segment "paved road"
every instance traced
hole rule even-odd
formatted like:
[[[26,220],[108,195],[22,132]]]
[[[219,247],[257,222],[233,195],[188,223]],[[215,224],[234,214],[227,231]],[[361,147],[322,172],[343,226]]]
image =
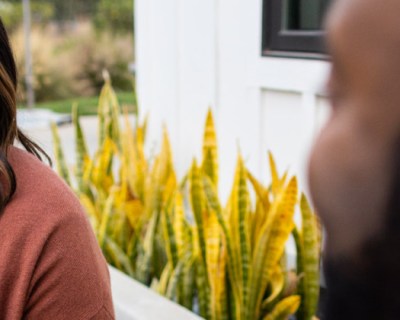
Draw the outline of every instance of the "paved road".
[[[53,158],[54,155],[52,137],[49,124],[45,123],[38,123],[38,126],[29,126],[21,128],[26,134],[36,142]],[[73,166],[75,157],[74,142],[74,132],[72,124],[65,124],[60,126],[59,127],[60,139],[61,139],[66,159],[69,166]],[[93,116],[81,117],[81,125],[85,135],[89,151],[92,155],[97,147],[97,117]]]

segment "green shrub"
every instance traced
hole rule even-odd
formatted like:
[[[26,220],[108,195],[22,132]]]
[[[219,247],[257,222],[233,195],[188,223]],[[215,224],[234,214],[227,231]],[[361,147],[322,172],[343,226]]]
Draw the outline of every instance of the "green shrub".
[[[97,30],[102,31],[107,30],[113,33],[129,33],[133,32],[134,24],[133,25],[134,16],[133,12],[134,8],[133,4],[133,0],[120,0],[116,1],[112,0],[99,0],[97,5],[96,12],[94,19],[94,23]]]
[[[0,1],[0,7],[1,17],[5,26],[10,33],[19,28],[23,21],[23,16],[22,1]],[[54,16],[54,9],[52,5],[43,1],[35,1],[31,3],[31,14],[33,23],[39,26],[42,26],[48,23]]]
[[[116,36],[106,32],[98,34],[94,31],[90,22],[78,23],[74,30],[69,33],[60,33],[57,29],[50,26],[43,28],[34,28],[32,32],[33,80],[36,97],[38,102],[64,99],[79,96],[92,96],[99,93],[103,82],[102,74],[107,69],[112,76],[113,83],[117,91],[132,91],[133,77],[127,68],[133,59],[133,38],[132,34]],[[17,66],[19,71],[19,96],[22,103],[25,99],[25,74],[24,51],[24,38],[22,28],[12,33],[11,39],[15,54]]]

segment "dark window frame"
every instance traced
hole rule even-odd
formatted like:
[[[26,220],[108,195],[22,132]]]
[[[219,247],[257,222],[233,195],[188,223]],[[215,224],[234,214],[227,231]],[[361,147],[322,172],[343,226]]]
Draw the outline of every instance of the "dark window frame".
[[[269,56],[292,57],[316,59],[327,59],[326,48],[324,41],[325,32],[321,30],[313,31],[284,30],[283,27],[282,15],[283,9],[283,0],[263,0],[262,45],[262,56]]]

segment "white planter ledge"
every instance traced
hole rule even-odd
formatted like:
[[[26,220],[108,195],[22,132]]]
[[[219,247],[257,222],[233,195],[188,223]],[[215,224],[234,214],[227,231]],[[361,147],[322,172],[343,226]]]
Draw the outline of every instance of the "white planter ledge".
[[[117,320],[199,320],[203,319],[180,306],[163,297],[114,268],[110,266],[109,268],[111,277],[111,282],[113,299],[115,310]]]

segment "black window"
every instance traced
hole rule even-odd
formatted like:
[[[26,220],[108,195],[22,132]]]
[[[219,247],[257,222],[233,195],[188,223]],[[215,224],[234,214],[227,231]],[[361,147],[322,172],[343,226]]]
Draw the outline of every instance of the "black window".
[[[263,55],[278,55],[311,56],[320,55],[325,53],[325,48],[323,39],[324,35],[322,28],[323,20],[328,7],[331,0],[264,0],[263,5]]]

